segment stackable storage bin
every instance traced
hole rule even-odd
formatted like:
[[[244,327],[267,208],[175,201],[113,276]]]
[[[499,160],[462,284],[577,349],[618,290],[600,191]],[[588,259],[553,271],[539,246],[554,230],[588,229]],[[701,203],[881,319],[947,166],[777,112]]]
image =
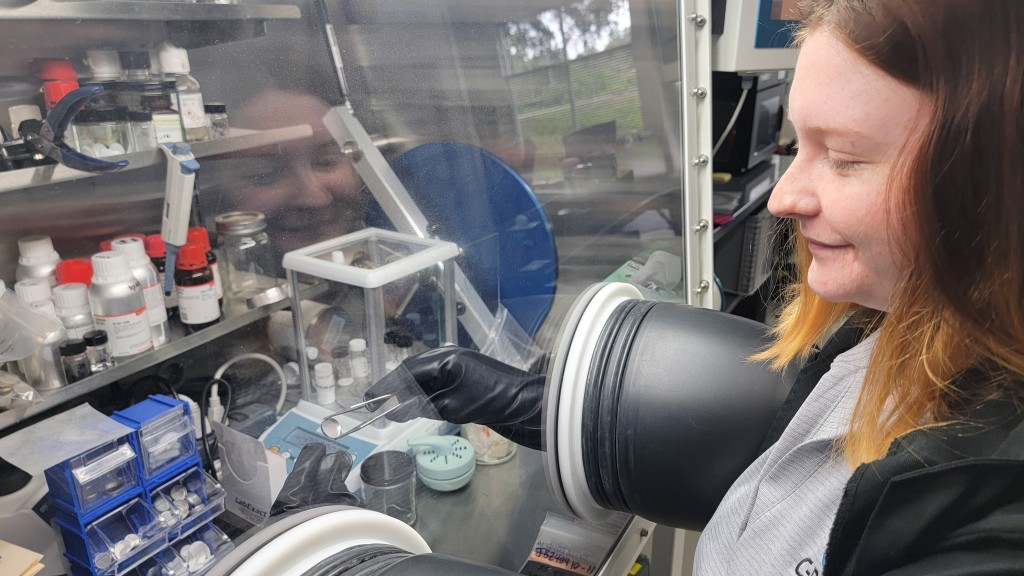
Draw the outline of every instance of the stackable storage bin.
[[[162,395],[151,395],[150,397],[126,409],[115,412],[112,417],[116,421],[136,430],[129,438],[139,457],[139,474],[145,487],[160,483],[198,462],[193,424],[187,403]]]
[[[80,523],[94,518],[141,494],[136,453],[130,442],[129,435],[105,443],[84,453],[71,458],[46,470],[44,474],[48,486],[50,498],[54,502],[58,517],[71,518],[70,523]]]

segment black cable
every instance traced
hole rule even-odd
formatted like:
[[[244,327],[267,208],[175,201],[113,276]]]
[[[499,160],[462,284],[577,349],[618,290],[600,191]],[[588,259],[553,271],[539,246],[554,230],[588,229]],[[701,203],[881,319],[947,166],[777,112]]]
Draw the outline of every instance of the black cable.
[[[206,424],[208,405],[208,398],[210,389],[213,384],[224,385],[227,391],[227,399],[224,405],[226,415],[230,406],[232,397],[232,389],[230,383],[221,378],[212,378],[205,385],[199,399],[201,440],[208,460],[208,471],[214,478],[218,478],[214,464],[214,456],[210,446],[206,428]]]

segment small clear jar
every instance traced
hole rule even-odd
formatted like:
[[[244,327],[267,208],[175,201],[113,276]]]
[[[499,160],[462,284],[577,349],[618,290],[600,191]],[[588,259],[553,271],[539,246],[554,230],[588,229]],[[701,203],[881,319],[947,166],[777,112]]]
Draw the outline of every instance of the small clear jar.
[[[104,371],[113,368],[115,363],[108,344],[108,336],[105,330],[95,330],[84,334],[83,339],[87,347],[86,351],[90,362],[90,371],[93,373]]]
[[[214,140],[228,138],[229,126],[226,104],[217,102],[215,103],[208,103],[204,105],[205,111],[209,125],[210,139]]]
[[[128,112],[128,117],[130,122],[132,138],[132,143],[135,151],[141,151],[154,149],[158,146],[158,142],[155,128],[153,122],[153,115],[151,112],[142,110],[133,110]]]
[[[266,216],[259,212],[231,212],[219,215],[215,218],[218,240],[219,258],[225,297],[240,302],[277,286],[277,270],[266,230]]]
[[[126,108],[121,106],[83,109],[76,117],[74,123],[74,131],[77,148],[83,154],[97,158],[124,154],[133,151],[129,122]]]
[[[87,378],[91,373],[91,362],[87,353],[87,346],[83,339],[70,339],[60,344],[59,349],[64,372],[68,383],[72,383]]]

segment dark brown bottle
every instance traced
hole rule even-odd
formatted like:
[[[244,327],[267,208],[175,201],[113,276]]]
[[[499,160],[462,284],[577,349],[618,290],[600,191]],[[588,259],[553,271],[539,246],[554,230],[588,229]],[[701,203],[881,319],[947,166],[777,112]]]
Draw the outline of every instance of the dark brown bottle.
[[[217,323],[220,318],[220,307],[215,290],[213,273],[207,261],[205,251],[201,245],[196,243],[186,243],[178,252],[174,275],[175,288],[178,299],[178,308],[179,316],[189,334]]]

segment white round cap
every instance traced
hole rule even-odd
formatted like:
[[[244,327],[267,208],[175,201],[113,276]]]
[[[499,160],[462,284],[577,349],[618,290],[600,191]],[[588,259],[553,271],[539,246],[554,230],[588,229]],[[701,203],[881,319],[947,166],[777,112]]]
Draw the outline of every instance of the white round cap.
[[[325,362],[319,362],[314,367],[314,374],[315,384],[319,387],[334,386],[334,376],[332,364]]]
[[[167,74],[189,74],[191,70],[188,54],[186,49],[177,47],[169,43],[164,43],[159,46],[159,62],[162,73]]]
[[[319,350],[314,346],[306,346],[305,350],[306,354],[306,358],[309,360],[315,360],[319,355]]]
[[[33,278],[19,281],[15,285],[15,292],[19,300],[26,304],[30,304],[42,300],[49,300],[52,296],[52,291],[47,279]]]
[[[340,264],[344,265],[347,264],[345,253],[341,250],[335,250],[330,253],[331,258],[331,262],[335,264]]]
[[[93,283],[106,283],[130,280],[133,278],[129,266],[128,261],[123,253],[111,251],[104,251],[96,254],[92,256],[91,260],[93,268]]]
[[[349,340],[349,348],[350,352],[362,352],[366,350],[367,344],[365,339],[359,338]]]
[[[19,260],[19,264],[28,265],[52,262],[57,263],[60,259],[58,253],[54,250],[51,237],[43,235],[35,235],[21,238],[17,240],[20,255]]]
[[[53,302],[49,300],[39,300],[29,304],[28,307],[35,312],[47,315],[55,319],[59,320]]]
[[[60,309],[66,310],[73,313],[80,311],[84,312],[90,310],[88,295],[88,289],[86,285],[81,283],[70,283],[68,284],[60,285],[53,289],[52,293],[55,306]]]
[[[337,386],[345,388],[354,385],[354,377],[343,377],[337,380]]]
[[[135,237],[126,237],[113,240],[111,244],[113,251],[123,253],[127,259],[129,267],[135,267],[151,262],[145,251],[144,243],[142,239]]]

